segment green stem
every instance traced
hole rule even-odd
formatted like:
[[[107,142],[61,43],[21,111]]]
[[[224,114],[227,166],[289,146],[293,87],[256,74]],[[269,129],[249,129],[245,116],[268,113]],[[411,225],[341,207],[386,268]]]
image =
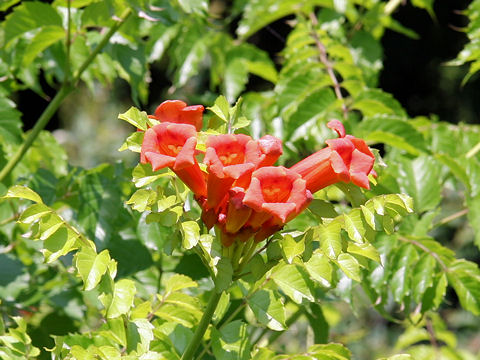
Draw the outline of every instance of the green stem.
[[[4,180],[17,165],[31,146],[39,134],[45,127],[56,112],[65,98],[73,91],[82,74],[94,60],[96,56],[108,42],[113,35],[125,21],[131,13],[130,9],[127,9],[122,15],[121,19],[115,23],[86,60],[83,63],[75,74],[72,82],[73,86],[68,86],[69,80],[66,74],[64,83],[58,92],[38,119],[33,128],[27,137],[24,142],[0,172],[0,182]]]
[[[190,343],[188,345],[184,353],[181,358],[181,360],[192,360],[195,353],[202,340],[205,333],[210,323],[214,313],[222,294],[214,290],[210,298],[204,313]]]
[[[24,142],[17,151],[10,159],[0,173],[0,181],[3,181],[14,168],[23,157],[41,131],[47,124],[51,118],[55,113],[63,101],[72,90],[72,88],[63,86],[60,90],[49,104],[40,117],[27,137]]]

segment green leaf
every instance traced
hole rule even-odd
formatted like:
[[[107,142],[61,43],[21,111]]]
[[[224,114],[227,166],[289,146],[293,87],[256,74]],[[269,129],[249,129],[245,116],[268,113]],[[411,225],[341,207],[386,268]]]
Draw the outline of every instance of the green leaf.
[[[316,281],[326,288],[332,287],[332,278],[333,270],[329,260],[323,253],[319,251],[315,251],[307,262],[303,263],[305,267],[312,279]]]
[[[454,289],[458,297],[463,308],[471,312],[475,315],[480,315],[480,271],[478,267],[475,263],[461,259],[455,261],[451,265],[447,274],[448,282]]]
[[[360,255],[380,263],[380,256],[377,249],[371,244],[369,243],[360,244],[348,242],[347,251],[348,253]]]
[[[280,2],[273,0],[249,0],[246,6],[241,20],[237,29],[237,34],[240,38],[245,39],[272,22],[291,14],[299,12],[302,8],[302,4],[295,0],[284,0]],[[327,6],[331,3],[326,0],[317,0],[311,1],[306,5],[314,6],[315,5]]]
[[[159,309],[155,311],[155,315],[169,322],[180,324],[186,327],[191,328],[199,321],[197,316],[201,313],[194,313],[189,309],[184,307],[180,307],[175,304],[163,304]]]
[[[107,309],[107,318],[114,318],[122,315],[127,313],[133,305],[134,296],[136,292],[135,284],[132,280],[126,279],[122,279],[115,283],[115,284],[111,302]]]
[[[43,202],[40,196],[35,192],[29,188],[25,186],[18,185],[14,185],[8,190],[6,195],[1,198],[18,198],[27,199],[33,201],[37,203],[43,203]]]
[[[72,250],[77,247],[76,242],[78,235],[69,229],[63,226],[58,227],[53,227],[51,232],[48,232],[49,236],[45,238],[44,245],[43,253],[47,262],[50,263],[54,261],[60,257],[65,255]],[[47,232],[43,232],[42,236],[46,236]]]
[[[286,329],[285,320],[285,309],[280,297],[274,292],[268,289],[261,289],[253,294],[250,298],[247,298],[247,303],[255,315],[257,320],[262,324],[275,331],[281,331]]]
[[[198,284],[189,277],[184,275],[178,274],[174,274],[173,276],[169,278],[165,285],[165,291],[168,293],[176,292],[185,288],[198,287]]]
[[[347,231],[349,238],[355,241],[355,242],[362,243],[365,232],[364,221],[363,223],[362,214],[360,209],[354,209],[348,213],[343,215],[344,221],[344,227]]]
[[[141,111],[135,107],[132,106],[131,108],[124,113],[118,115],[118,118],[122,120],[126,121],[136,127],[136,128],[144,131],[147,130],[147,126],[148,118],[147,113],[143,111]]]
[[[24,33],[31,30],[46,26],[57,26],[62,27],[62,20],[60,16],[53,7],[48,4],[34,1],[24,1],[19,6],[15,7],[13,12],[7,16],[5,23],[4,22],[5,29],[4,42],[8,45],[10,41]]]
[[[98,284],[105,273],[111,260],[108,250],[104,250],[98,254],[92,249],[83,246],[82,248],[75,256],[75,265],[81,278],[82,278],[84,285],[84,290],[87,291],[94,289]]]
[[[317,358],[323,358],[320,356],[327,356],[332,359],[339,360],[351,360],[351,354],[349,350],[341,344],[329,343],[331,344],[326,344],[314,345],[309,348],[308,352],[313,355]]]
[[[205,36],[196,40],[190,50],[189,53],[185,55],[184,60],[177,72],[176,81],[175,80],[176,85],[180,87],[185,86],[190,78],[197,74],[199,65],[207,53],[207,44],[209,39],[211,35],[207,33]]]
[[[226,123],[228,123],[229,122],[230,116],[229,110],[230,108],[228,100],[222,95],[220,95],[215,101],[214,105],[211,107],[207,107],[207,109],[211,111],[219,118]]]
[[[186,13],[200,13],[198,14],[206,13],[208,10],[208,1],[206,0],[178,0],[178,2],[182,8]]]
[[[46,215],[52,213],[52,211],[50,208],[43,204],[33,204],[24,211],[22,213],[18,220],[20,222],[25,224],[29,224],[34,222]]]
[[[212,349],[216,359],[229,360],[246,360],[250,359],[251,346],[248,340],[248,336],[247,325],[238,320],[236,320],[226,325],[219,331],[213,327],[212,334]]]
[[[133,47],[123,44],[115,43],[110,48],[111,52],[109,53],[116,62],[118,64],[120,77],[124,79],[129,83],[131,90],[131,95],[135,103],[138,105],[139,101],[146,104],[148,95],[147,76],[148,71],[147,66],[147,61],[145,51],[145,47],[143,43],[138,43]],[[145,128],[141,128],[139,129],[146,130]]]
[[[323,88],[310,94],[299,104],[295,112],[285,120],[287,124],[286,132],[289,136],[294,133],[297,132],[302,125],[314,124],[318,120],[323,119],[330,109],[331,106],[336,102],[336,98],[332,89],[328,88]]]
[[[200,237],[200,228],[197,222],[193,221],[185,221],[180,224],[180,230],[182,234],[182,246],[186,249],[190,249],[194,247],[199,241]]]
[[[153,172],[151,164],[141,164],[139,163],[134,169],[132,173],[133,181],[136,187],[142,187],[147,185],[163,177],[170,176],[176,176],[172,171],[168,169],[164,169],[159,171]]]
[[[413,288],[413,299],[419,304],[426,290],[433,285],[433,281],[435,273],[435,269],[437,264],[435,259],[432,255],[428,253],[424,253],[420,258],[415,267],[413,271],[412,290]]]
[[[131,205],[134,210],[141,212],[143,212],[147,210],[151,210],[151,206],[156,203],[157,197],[157,192],[153,190],[149,189],[139,189],[134,193],[126,203]]]
[[[301,304],[303,299],[310,301],[314,301],[313,292],[313,285],[306,271],[300,265],[294,264],[287,264],[281,263],[271,270],[273,271],[271,277],[280,288],[287,295],[294,301],[299,304]]]
[[[370,116],[375,116],[381,114],[390,114],[400,116],[406,116],[405,111],[397,100],[390,94],[384,92],[380,89],[369,89],[364,91],[355,97],[355,100],[351,107],[351,108],[359,110],[367,117]]]
[[[398,168],[396,170],[397,178],[401,191],[409,195],[413,198],[416,211],[421,212],[433,209],[437,206],[441,199],[441,194],[442,188],[441,183],[442,179],[440,175],[440,166],[430,156],[419,156],[413,160],[402,158],[397,160],[397,164]]]
[[[321,225],[315,228],[314,240],[319,241],[322,251],[331,259],[336,259],[340,253],[342,249],[341,236],[341,232],[342,224],[338,221],[332,221],[331,223],[325,226]]]
[[[343,253],[339,255],[337,259],[337,263],[341,270],[350,278],[354,280],[359,282],[361,281],[360,268],[358,261],[351,255],[346,253]]]
[[[403,244],[396,252],[393,260],[392,269],[392,276],[390,284],[393,294],[394,300],[400,303],[406,295],[411,295],[411,269],[418,257],[416,249],[412,244]]]
[[[477,220],[480,219],[480,193],[474,197],[467,197],[466,202],[469,211],[467,215],[468,217],[470,226],[475,230],[475,237],[474,241],[476,246],[480,249],[480,222]]]
[[[46,26],[41,29],[34,37],[29,43],[27,47],[23,56],[22,66],[27,67],[34,60],[37,55],[53,44],[65,37],[65,30],[60,26]]]
[[[356,130],[356,135],[370,142],[380,142],[406,151],[413,155],[419,155],[421,151],[427,151],[423,135],[402,116],[392,115],[376,115],[364,118]]]
[[[286,234],[281,242],[282,251],[285,259],[287,263],[291,264],[294,258],[302,254],[305,250],[305,242],[303,237],[298,237],[295,239],[291,234]]]
[[[124,143],[122,145],[118,150],[119,151],[123,151],[128,149],[128,150],[139,153],[141,152],[141,147],[145,133],[143,132],[137,131],[139,132],[135,132],[128,136]]]
[[[218,262],[216,266],[217,271],[215,279],[215,290],[219,293],[229,288],[232,282],[233,268],[230,259],[222,257]]]
[[[0,95],[0,139],[8,143],[12,143],[17,144],[21,141],[22,133],[21,129],[22,123],[20,118],[21,114],[19,111],[15,109],[15,103],[7,98]]]

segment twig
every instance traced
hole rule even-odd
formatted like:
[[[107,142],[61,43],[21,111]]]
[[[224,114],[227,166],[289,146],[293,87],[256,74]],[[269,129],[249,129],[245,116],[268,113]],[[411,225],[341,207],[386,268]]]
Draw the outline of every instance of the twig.
[[[445,263],[443,261],[439,256],[438,254],[432,251],[425,246],[419,242],[415,240],[409,239],[405,237],[401,236],[398,237],[399,240],[404,242],[408,242],[416,246],[431,255],[437,261],[444,272],[448,272],[449,270]]]
[[[442,219],[436,223],[435,222],[434,227],[446,224],[447,223],[463,216],[467,214],[469,211],[468,209],[464,209],[462,210],[457,212]]]
[[[348,114],[348,110],[345,103],[341,90],[340,84],[335,75],[332,63],[329,61],[326,49],[324,45],[321,41],[315,29],[316,26],[318,26],[318,20],[314,12],[310,12],[309,16],[314,28],[312,30],[311,34],[314,40],[315,40],[316,46],[319,52],[319,58],[321,62],[325,65],[327,72],[333,84],[334,91],[336,96],[342,103],[342,108],[343,116],[346,120]]]

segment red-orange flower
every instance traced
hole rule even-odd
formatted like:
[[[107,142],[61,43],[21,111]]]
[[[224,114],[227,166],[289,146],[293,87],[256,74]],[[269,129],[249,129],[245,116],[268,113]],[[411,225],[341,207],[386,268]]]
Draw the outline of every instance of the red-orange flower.
[[[243,203],[251,208],[256,212],[246,224],[257,226],[260,224],[253,224],[257,216],[267,215],[265,221],[268,220],[274,225],[282,226],[286,223],[291,220],[306,208],[312,199],[312,194],[306,187],[306,181],[302,179],[298,173],[280,166],[280,167],[267,166],[256,170],[252,175],[251,182],[244,196]]]
[[[193,191],[196,196],[206,196],[207,192],[204,174],[200,169],[197,161],[195,158],[197,138],[197,134],[195,129],[192,125],[167,123],[161,123],[147,130],[144,137],[141,150],[141,163],[151,163],[153,172],[166,167],[170,167],[185,184]]]
[[[326,141],[328,147],[321,150],[304,159],[290,168],[298,173],[306,180],[308,189],[313,193],[325,187],[341,181],[344,182],[351,182],[358,186],[369,189],[370,187],[368,175],[373,172],[374,156],[364,141],[346,134],[342,123],[337,120],[332,120],[327,125],[338,133],[340,137],[336,139],[331,139]]]
[[[208,137],[206,143],[207,148],[206,151],[204,161],[208,168],[207,205],[212,208],[218,207],[235,181],[243,177],[247,180],[255,168],[258,157],[257,150],[257,144],[249,136],[241,134],[228,134],[224,135],[213,135]]]
[[[196,105],[188,106],[185,102],[178,100],[167,100],[162,103],[157,107],[155,111],[155,115],[151,115],[148,117],[158,120],[163,123],[164,122],[176,123],[181,124],[189,124],[194,126],[198,132],[201,130],[203,122],[203,115],[204,107],[201,105]]]

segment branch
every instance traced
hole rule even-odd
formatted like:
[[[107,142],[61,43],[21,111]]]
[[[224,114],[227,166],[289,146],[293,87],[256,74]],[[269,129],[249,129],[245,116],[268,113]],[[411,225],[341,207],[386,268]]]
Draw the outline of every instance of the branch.
[[[340,84],[335,75],[333,67],[333,64],[329,61],[326,49],[324,45],[321,41],[316,31],[315,32],[315,27],[318,26],[318,20],[315,14],[312,11],[309,16],[314,28],[312,30],[311,34],[314,40],[315,40],[316,46],[319,52],[319,58],[326,68],[328,74],[333,84],[334,91],[336,96],[342,103],[342,108],[343,116],[346,120],[348,114],[348,110],[345,103],[341,90]]]
[[[398,237],[399,240],[404,242],[408,242],[416,246],[431,255],[437,261],[444,272],[448,272],[449,270],[445,263],[443,261],[439,256],[438,254],[432,251],[425,246],[419,242],[415,240],[409,239],[405,237],[401,236]]]
[[[122,15],[119,21],[117,21],[103,38],[90,55],[83,63],[73,77],[72,85],[69,84],[69,78],[66,76],[63,84],[59,91],[41,115],[28,135],[24,142],[17,151],[10,159],[0,173],[0,182],[4,180],[21,160],[27,151],[31,146],[39,134],[45,127],[56,112],[65,98],[74,90],[82,74],[94,60],[96,56],[108,42],[113,35],[121,26],[132,12],[128,8]]]

